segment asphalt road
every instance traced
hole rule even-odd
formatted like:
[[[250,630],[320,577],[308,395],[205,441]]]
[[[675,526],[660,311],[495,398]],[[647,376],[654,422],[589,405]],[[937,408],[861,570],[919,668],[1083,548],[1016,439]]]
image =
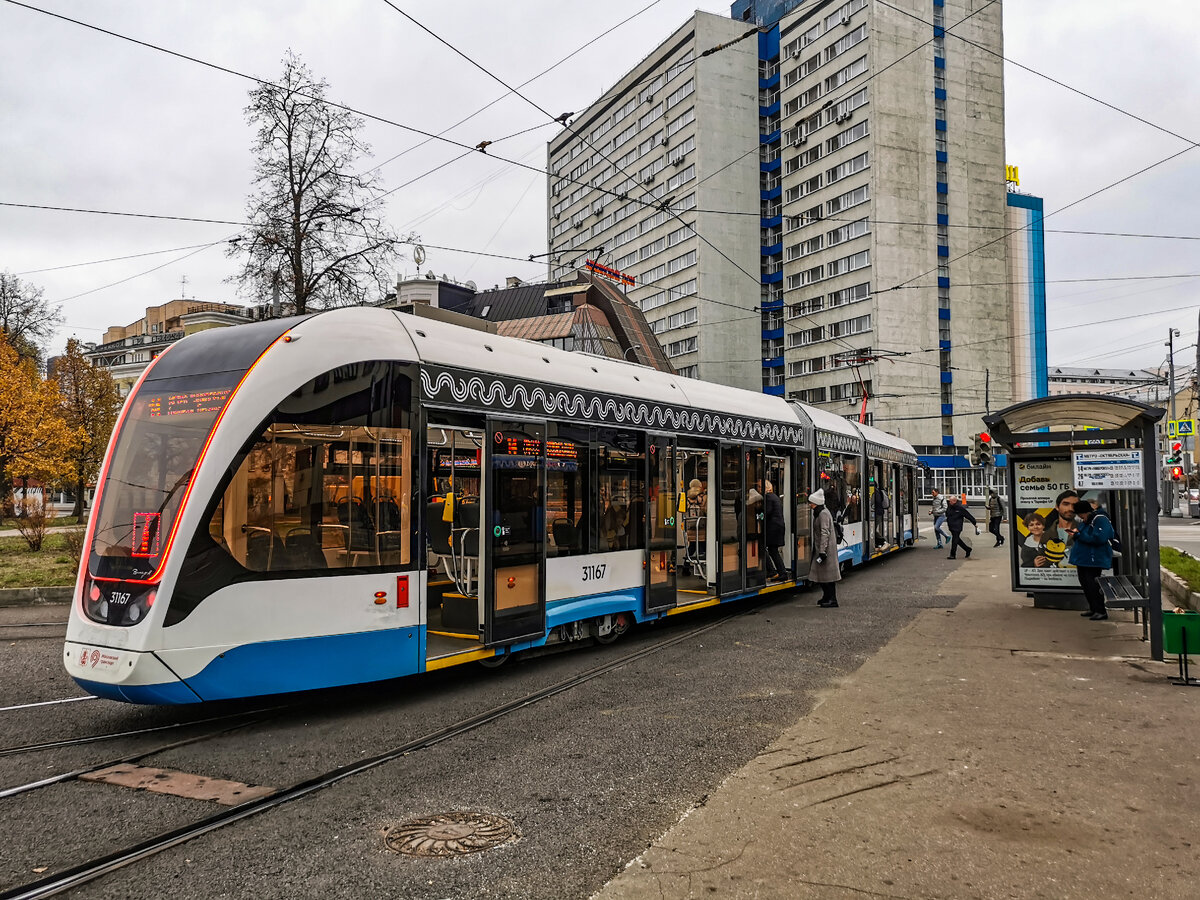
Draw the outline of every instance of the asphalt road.
[[[837,679],[855,670],[925,607],[953,605],[958,599],[932,596],[937,583],[956,565],[926,544],[854,573],[840,586],[840,610],[818,610],[814,591],[762,603],[708,631],[471,732],[416,752],[316,794],[198,839],[92,883],[73,894],[84,897],[152,897],[176,891],[192,898],[256,897],[587,898],[719,784],[810,710]],[[265,722],[152,757],[146,764],[252,783],[281,786],[377,753],[727,613],[713,609],[637,630],[614,644],[520,662],[492,671],[471,666],[369,688],[312,694]],[[0,843],[0,891],[66,867],[216,811],[210,803],[71,781],[4,801],[6,841]],[[0,748],[86,734],[182,723],[269,704],[151,710],[92,700],[0,712]],[[520,839],[493,850],[453,859],[424,859],[393,854],[382,841],[387,828],[413,818],[452,811],[482,811],[514,821]],[[61,669],[61,634],[34,636],[0,626],[0,707],[80,695]],[[0,757],[0,789],[200,733],[213,725],[191,726],[120,741]]]
[[[1194,556],[1200,557],[1200,519],[1182,518],[1160,518],[1159,522],[1160,538],[1160,545],[1173,547],[1185,551]]]

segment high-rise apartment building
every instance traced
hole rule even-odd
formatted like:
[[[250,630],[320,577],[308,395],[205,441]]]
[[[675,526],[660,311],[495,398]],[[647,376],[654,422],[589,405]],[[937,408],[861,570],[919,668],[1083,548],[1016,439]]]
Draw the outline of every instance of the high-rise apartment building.
[[[1018,191],[1013,182],[1007,195],[1008,215],[1008,279],[1012,358],[1012,400],[1016,402],[1049,396],[1046,323],[1045,263],[1042,198]]]
[[[628,294],[640,306],[678,373],[757,391],[760,385],[758,283],[760,268],[759,228],[755,216],[759,194],[758,133],[758,49],[755,35],[703,58],[703,51],[747,34],[746,24],[699,11],[549,143],[549,198],[550,280],[561,280],[592,257],[636,279]]]
[[[564,268],[588,250],[638,279],[630,295],[640,303],[678,368],[704,378],[794,397],[901,435],[931,457],[961,454],[986,407],[1001,408],[1012,399],[1011,317],[1008,308],[1001,6],[984,0],[738,0],[728,22],[699,12],[550,144],[550,246]],[[604,197],[599,191],[614,183],[659,190],[647,177],[689,173],[660,188],[700,237],[667,212]],[[703,56],[757,25],[759,33]],[[757,322],[739,310],[760,308]],[[667,106],[684,91],[686,103]],[[659,89],[668,95],[658,113]]]

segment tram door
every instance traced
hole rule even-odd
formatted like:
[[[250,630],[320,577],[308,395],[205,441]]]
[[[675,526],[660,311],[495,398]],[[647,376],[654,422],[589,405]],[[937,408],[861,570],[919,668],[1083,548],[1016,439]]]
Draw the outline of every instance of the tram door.
[[[675,438],[664,435],[650,435],[648,442],[648,469],[646,506],[647,512],[647,573],[645,603],[645,612],[650,613],[673,607],[677,604],[676,565],[678,534],[677,522],[680,515],[678,505],[679,496],[676,489]]]
[[[743,459],[742,446],[738,444],[722,444],[720,455],[720,483],[718,540],[720,549],[719,564],[720,569],[719,588],[722,594],[738,592],[743,588],[743,517],[745,506],[745,496],[743,482]]]
[[[768,481],[776,495],[780,498],[784,519],[784,540],[780,548],[780,553],[786,570],[789,574],[794,573],[794,557],[786,536],[793,533],[794,513],[790,498],[794,492],[791,482],[791,458],[767,455],[765,459],[765,473],[764,489]],[[772,574],[769,559],[764,560],[767,575]],[[766,526],[764,513],[763,532],[765,549],[766,543]]]
[[[544,567],[545,427],[543,423],[490,419],[485,444],[488,475],[486,482],[487,503],[481,525],[488,542],[484,576],[481,580],[484,612],[484,643],[489,645],[539,637],[545,633]]]
[[[794,538],[793,568],[798,579],[807,576],[811,568],[812,556],[812,509],[808,503],[812,476],[811,459],[808,453],[802,451],[794,454],[793,480],[790,487],[793,512]]]
[[[762,447],[745,447],[745,487],[746,511],[744,516],[746,537],[745,544],[745,584],[747,588],[759,587],[765,583],[767,575],[767,565],[765,559],[764,527],[765,523],[765,502],[763,494],[765,490],[765,453]]]

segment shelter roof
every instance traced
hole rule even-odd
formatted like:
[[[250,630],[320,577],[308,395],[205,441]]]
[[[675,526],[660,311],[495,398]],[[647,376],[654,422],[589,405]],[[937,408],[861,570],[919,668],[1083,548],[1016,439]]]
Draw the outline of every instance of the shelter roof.
[[[1031,400],[1013,405],[998,413],[983,418],[998,439],[1005,443],[1009,435],[1024,436],[1030,440],[1038,440],[1033,434],[1042,430],[1059,433],[1088,429],[1117,430],[1142,426],[1146,421],[1155,422],[1163,417],[1165,410],[1134,400],[1112,395],[1088,394],[1065,394]]]

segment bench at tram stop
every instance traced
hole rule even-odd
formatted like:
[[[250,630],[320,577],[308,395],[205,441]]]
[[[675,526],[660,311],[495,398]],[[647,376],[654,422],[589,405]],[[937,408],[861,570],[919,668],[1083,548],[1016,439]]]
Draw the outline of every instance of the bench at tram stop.
[[[1143,627],[1143,640],[1148,639],[1148,615],[1149,601],[1147,597],[1143,596],[1138,588],[1129,577],[1123,575],[1101,576],[1097,581],[1104,598],[1106,609],[1130,610],[1134,611],[1134,622],[1138,623],[1140,614]]]

